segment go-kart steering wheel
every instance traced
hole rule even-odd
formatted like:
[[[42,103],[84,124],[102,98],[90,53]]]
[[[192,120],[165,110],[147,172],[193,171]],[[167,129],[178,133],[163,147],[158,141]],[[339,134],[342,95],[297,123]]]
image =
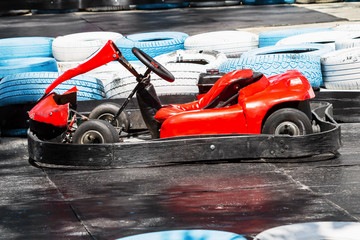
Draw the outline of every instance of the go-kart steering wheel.
[[[146,66],[156,74],[160,77],[169,82],[173,82],[175,79],[173,75],[163,66],[141,50],[135,47],[132,48],[132,53]]]

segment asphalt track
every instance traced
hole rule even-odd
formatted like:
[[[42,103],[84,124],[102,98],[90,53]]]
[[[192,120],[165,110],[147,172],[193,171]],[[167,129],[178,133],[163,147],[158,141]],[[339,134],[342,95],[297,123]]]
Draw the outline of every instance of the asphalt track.
[[[135,234],[157,231],[181,229],[207,229],[228,231],[246,235],[251,237],[264,230],[286,224],[319,221],[360,221],[360,172],[358,139],[360,123],[341,123],[343,145],[336,158],[324,161],[311,160],[304,163],[255,163],[225,162],[182,164],[168,166],[103,170],[69,170],[37,168],[29,165],[27,151],[27,140],[23,138],[0,138],[0,239],[114,239]],[[346,22],[348,19],[300,6],[273,5],[271,6],[240,6],[215,8],[177,9],[150,11],[132,11],[101,13],[82,13],[34,15],[4,17],[0,18],[0,37],[43,36],[57,36],[76,32],[91,31],[116,31],[125,35],[133,33],[163,30],[181,31],[191,34],[209,31],[245,28],[258,28],[280,26],[290,26],[302,24]],[[334,10],[338,5],[330,5]]]

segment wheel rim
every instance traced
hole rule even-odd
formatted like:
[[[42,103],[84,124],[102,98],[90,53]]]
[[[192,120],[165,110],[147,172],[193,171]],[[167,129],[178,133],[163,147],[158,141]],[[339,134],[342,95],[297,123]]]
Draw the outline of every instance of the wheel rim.
[[[119,124],[118,120],[116,119],[114,119],[114,115],[112,114],[107,113],[100,115],[98,118],[98,119],[106,121],[113,125],[115,127],[120,127]],[[113,121],[114,120],[116,121]]]
[[[81,144],[86,144],[99,143],[103,143],[105,142],[104,138],[101,133],[95,130],[90,130],[86,132],[85,132],[81,138]]]
[[[275,135],[285,135],[296,136],[301,135],[301,131],[299,127],[294,123],[289,121],[285,121],[287,122],[283,122],[276,127],[275,131]]]

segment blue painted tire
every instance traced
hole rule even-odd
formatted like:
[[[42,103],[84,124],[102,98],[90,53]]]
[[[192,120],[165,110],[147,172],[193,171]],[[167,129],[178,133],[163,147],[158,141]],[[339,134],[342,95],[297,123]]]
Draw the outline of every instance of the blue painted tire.
[[[60,74],[56,72],[30,72],[28,73],[23,73],[7,76],[2,79],[0,83],[0,106],[15,104],[21,104],[35,102],[44,94],[45,90]],[[77,97],[78,101],[93,100],[97,100],[105,98],[105,94],[103,85],[101,81],[95,78],[84,75],[80,75],[62,83],[57,87],[56,87],[54,91],[60,94],[68,90],[74,86],[78,88]]]
[[[247,240],[243,236],[238,234],[229,232],[212,230],[174,230],[170,231],[164,231],[148,233],[135,235],[127,237],[116,239],[119,240]]]
[[[115,42],[117,46],[124,56],[128,61],[136,61],[138,60],[131,51],[132,47],[136,47],[147,53],[151,57],[155,57],[159,55],[169,53],[180,49],[184,49],[184,41],[188,38],[188,34],[180,32],[173,32],[169,31],[167,32],[154,32],[134,34],[120,39]]]
[[[180,3],[162,3],[144,4],[136,5],[136,9],[139,10],[146,10],[163,9],[177,8],[181,8],[188,7],[189,6],[189,2],[182,2]]]
[[[322,44],[332,46],[334,50],[335,48],[335,42],[339,40],[341,40],[345,38],[358,38],[360,35],[360,33],[356,32],[348,31],[323,31],[321,32],[314,32],[301,34],[289,37],[282,39],[275,44],[278,46],[284,45],[305,44]]]
[[[15,58],[40,57],[52,57],[52,43],[55,38],[41,37],[17,37],[15,38],[8,38],[0,39],[0,60],[4,59]]]
[[[242,54],[241,58],[252,56],[264,55],[275,54],[302,54],[316,56],[321,57],[321,56],[330,52],[334,51],[335,50],[331,47],[327,45],[317,44],[297,44],[293,45],[273,46],[271,46],[256,49],[250,50]]]
[[[296,69],[304,75],[308,80],[313,87],[320,87],[323,83],[321,70],[320,57],[316,56],[307,55],[299,54],[270,54],[268,55],[258,55],[246,57],[242,57],[237,59],[231,59],[226,62],[220,66],[219,71],[227,73],[237,69],[252,69],[253,71],[260,72],[269,77],[270,76],[286,72],[288,70]]]
[[[27,129],[23,128],[25,129],[1,129],[1,136],[6,137],[19,137],[26,136],[27,134],[27,130],[29,129],[25,128]]]
[[[44,71],[49,72],[57,72],[58,70],[56,59],[47,57],[42,58],[38,57],[34,57],[32,58],[16,58],[12,59],[0,60],[0,79],[8,75],[9,75],[26,72],[40,72]]]
[[[263,32],[259,34],[259,48],[275,45],[278,41],[284,38],[305,33],[315,32],[326,31],[332,31],[332,29],[330,28],[296,28],[294,29],[288,29],[271,31]]]

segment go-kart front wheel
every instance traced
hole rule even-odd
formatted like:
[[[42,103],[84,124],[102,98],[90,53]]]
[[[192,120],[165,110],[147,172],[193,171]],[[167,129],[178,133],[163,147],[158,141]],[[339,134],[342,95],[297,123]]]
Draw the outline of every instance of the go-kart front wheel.
[[[116,130],[109,122],[101,120],[95,119],[90,119],[90,120],[83,122],[76,130],[74,134],[72,139],[73,143],[82,144],[95,144],[110,143],[119,142],[119,136],[117,131]]]
[[[107,102],[109,103],[104,103],[97,106],[90,112],[89,117],[91,119],[98,119],[106,121],[110,123],[117,129],[121,131],[128,132],[130,124],[125,113],[123,112],[113,121],[114,117],[117,113],[121,106],[115,103]]]
[[[263,135],[264,134],[285,135],[296,136],[304,135],[313,133],[312,126],[310,120],[307,115],[303,112],[297,109],[293,108],[284,108],[276,111],[271,114],[266,120],[263,126],[262,131]]]

